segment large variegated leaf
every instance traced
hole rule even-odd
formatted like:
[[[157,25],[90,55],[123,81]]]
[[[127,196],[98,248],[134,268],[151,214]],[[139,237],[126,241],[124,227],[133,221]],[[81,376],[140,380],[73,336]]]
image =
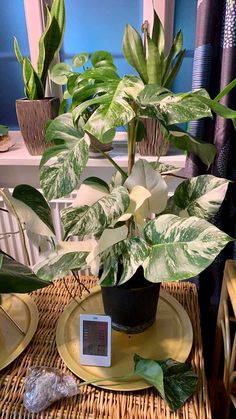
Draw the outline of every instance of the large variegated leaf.
[[[120,285],[128,281],[135,273],[139,266],[141,266],[145,260],[148,256],[149,252],[149,248],[145,240],[140,237],[132,237],[122,241],[116,244],[116,253],[122,254],[122,265],[123,269],[119,284]]]
[[[216,149],[214,145],[192,137],[191,135],[186,132],[179,131],[175,131],[171,130],[168,134],[168,140],[178,149],[187,151],[188,153],[192,153],[199,157],[203,163],[205,163],[208,167],[212,163],[215,157],[216,153]]]
[[[235,240],[205,220],[194,217],[184,219],[177,216],[168,214],[159,216],[158,218],[149,222],[144,229],[144,236],[147,242],[150,246],[150,253],[143,265],[145,278],[152,282],[160,282],[182,280],[190,278],[197,275],[213,262],[216,257],[228,242]]]
[[[62,210],[62,221],[65,231],[65,237],[76,235],[82,236],[83,237],[90,234],[99,235],[107,227],[113,225],[116,221],[127,210],[130,201],[128,192],[124,187],[120,186],[107,195],[100,199],[91,206],[85,206],[77,209],[77,208],[70,207]]]
[[[135,113],[133,109],[129,103],[129,98],[137,97],[138,93],[142,90],[143,86],[142,82],[137,77],[133,76],[128,76],[130,77],[125,77],[121,80],[119,82],[116,89],[114,90],[113,95],[109,95],[109,99],[107,103],[101,105],[91,116],[86,124],[85,123],[84,129],[96,137],[100,142],[104,142],[105,134],[115,127],[124,126],[129,122],[135,117]],[[103,96],[101,96],[102,101]]]
[[[147,109],[150,107],[154,117],[156,113],[161,113],[166,125],[170,125],[187,122],[193,120],[197,120],[206,117],[211,117],[212,115],[210,107],[201,99],[204,97],[210,98],[204,89],[197,90],[192,92],[176,94],[171,93],[157,96],[155,97],[155,89],[159,92],[161,87],[157,85],[148,85],[138,97],[138,101],[141,106],[140,112],[140,116],[147,116]],[[151,101],[149,103],[149,96]]]
[[[43,221],[45,217],[42,217],[42,212],[40,216],[32,209],[31,204],[27,206],[24,201],[14,198],[7,189],[0,190],[0,195],[2,196],[7,208],[14,217],[16,212],[19,219],[25,226],[26,230],[33,233],[37,235],[49,237],[54,237],[54,230],[51,229],[51,225]],[[40,204],[41,206],[41,201]],[[45,216],[45,211],[44,214]]]
[[[162,212],[165,208],[167,201],[167,186],[164,180],[158,171],[153,169],[151,165],[144,159],[139,159],[134,165],[132,169],[131,175],[127,178],[124,184],[130,191],[137,185],[143,186],[151,193],[151,197],[146,200],[143,205],[142,208],[143,217],[145,218],[151,214],[149,213],[158,213]]]
[[[45,287],[49,285],[49,282],[43,281],[38,278],[29,267],[25,266],[9,257],[8,255],[0,253],[0,293],[25,293],[33,291],[37,289]]]
[[[112,286],[117,285],[118,264],[118,259],[116,254],[111,250],[109,250],[105,256],[104,254],[104,259],[102,271],[102,274],[100,278],[100,282],[102,286]]]
[[[38,277],[44,280],[50,281],[56,279],[62,278],[72,270],[82,269],[80,268],[86,267],[86,259],[89,253],[93,250],[96,245],[96,241],[92,239],[87,241],[79,242],[59,242],[57,246],[54,251],[51,251],[41,257],[41,261],[36,264],[33,268],[34,271]]]
[[[211,175],[200,175],[200,176],[188,179],[182,182],[177,188],[173,196],[168,201],[165,213],[170,213],[185,217],[191,216],[195,215],[195,216],[209,220],[217,213],[224,199],[228,187],[229,181],[223,178],[218,178]]]
[[[51,163],[51,165],[41,167],[40,176],[41,187],[42,187],[44,194],[48,200],[65,196],[67,195],[75,189],[79,183],[80,177],[87,163],[89,154],[89,140],[88,136],[85,136],[82,130],[74,127],[71,114],[64,114],[66,115],[61,115],[53,121],[50,124],[46,135],[48,140],[60,140],[64,141],[63,148],[61,145],[55,152],[55,146],[53,149],[53,155],[57,157],[56,161]],[[47,158],[53,157],[47,153]],[[44,165],[46,161],[44,158]]]

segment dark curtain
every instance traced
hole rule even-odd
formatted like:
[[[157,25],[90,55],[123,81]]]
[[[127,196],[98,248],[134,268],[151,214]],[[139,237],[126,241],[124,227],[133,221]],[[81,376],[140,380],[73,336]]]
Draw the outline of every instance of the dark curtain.
[[[193,80],[193,89],[202,87],[207,89],[212,99],[230,82],[236,77],[236,0],[198,0],[197,13],[196,40],[194,57]],[[206,173],[236,181],[236,133],[231,120],[226,120],[220,117],[214,117],[213,120],[209,119],[190,123],[190,130],[192,135],[214,144],[217,150],[217,156],[211,167],[207,168],[197,157],[191,155],[187,157],[186,172],[187,176],[195,176]],[[230,244],[217,259],[198,279],[201,312],[202,318],[202,328],[206,362],[209,374],[213,346],[215,326],[225,260],[229,258],[234,259],[236,254],[235,245]],[[228,189],[227,195],[221,209],[213,221],[221,229],[230,235],[236,238],[236,183],[231,183]],[[234,89],[220,102],[236,110],[236,89]]]

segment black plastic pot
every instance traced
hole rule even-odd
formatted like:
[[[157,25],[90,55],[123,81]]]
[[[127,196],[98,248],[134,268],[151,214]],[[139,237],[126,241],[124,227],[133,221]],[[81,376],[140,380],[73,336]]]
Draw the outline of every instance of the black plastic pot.
[[[102,295],[105,314],[111,316],[112,322],[112,328],[129,334],[142,332],[152,325],[155,321],[160,287],[160,283],[154,284],[147,281],[144,277],[142,267],[140,267],[129,281],[123,285],[111,287],[102,287]]]

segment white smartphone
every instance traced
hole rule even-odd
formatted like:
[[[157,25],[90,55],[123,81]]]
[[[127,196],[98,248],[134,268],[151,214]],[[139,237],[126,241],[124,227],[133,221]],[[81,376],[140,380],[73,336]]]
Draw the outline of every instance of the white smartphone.
[[[80,314],[80,364],[85,365],[89,365],[109,367],[111,364],[111,317],[104,315],[84,314]]]

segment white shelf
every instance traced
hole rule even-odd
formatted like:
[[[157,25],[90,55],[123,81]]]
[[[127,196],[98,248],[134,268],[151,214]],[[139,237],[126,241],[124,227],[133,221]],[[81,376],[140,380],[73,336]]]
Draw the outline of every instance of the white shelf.
[[[0,153],[0,166],[34,166],[38,167],[42,156],[31,156],[28,152],[24,144],[20,131],[10,131],[11,138],[15,140],[15,145],[8,152]],[[127,149],[122,141],[115,141],[113,150],[108,154],[122,167],[127,167]],[[161,161],[184,169],[185,163],[185,155],[181,154],[174,154],[170,155],[161,157]],[[92,168],[101,167],[112,167],[111,163],[105,158],[98,156],[99,157],[89,159],[87,166]],[[137,155],[137,159],[140,158],[144,158],[150,161],[154,161],[156,157],[141,157]]]

